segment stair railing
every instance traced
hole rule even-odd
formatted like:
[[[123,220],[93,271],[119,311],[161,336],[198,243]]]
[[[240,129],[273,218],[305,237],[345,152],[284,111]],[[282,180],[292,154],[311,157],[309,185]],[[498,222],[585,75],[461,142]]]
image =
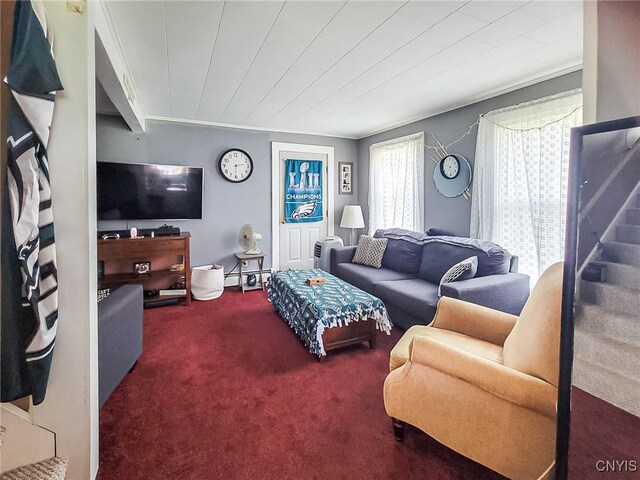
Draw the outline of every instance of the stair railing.
[[[611,232],[633,200],[639,192],[640,182],[640,140],[639,137],[624,154],[622,159],[599,187],[590,200],[581,208],[578,221],[579,237],[580,241],[578,247],[578,274],[580,275],[586,266],[591,262],[597,259],[598,248],[605,237]],[[632,159],[639,163],[634,165]]]

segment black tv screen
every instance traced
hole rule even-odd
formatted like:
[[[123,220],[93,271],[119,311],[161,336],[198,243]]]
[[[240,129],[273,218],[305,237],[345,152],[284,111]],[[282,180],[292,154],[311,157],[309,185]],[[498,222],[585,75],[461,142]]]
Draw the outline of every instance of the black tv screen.
[[[150,164],[141,164],[97,162],[97,220],[155,220],[202,219],[203,172],[203,168],[196,167]]]

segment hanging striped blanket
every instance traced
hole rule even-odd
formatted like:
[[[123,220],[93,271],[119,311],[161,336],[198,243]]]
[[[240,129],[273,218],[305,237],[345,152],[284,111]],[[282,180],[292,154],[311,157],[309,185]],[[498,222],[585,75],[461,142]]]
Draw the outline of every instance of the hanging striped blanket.
[[[8,117],[8,195],[10,215],[3,211],[2,221],[3,243],[11,236],[15,245],[14,258],[5,260],[3,247],[2,334],[2,402],[31,394],[35,405],[44,400],[55,339],[58,315],[57,272],[49,167],[46,150],[54,107],[55,91],[62,90],[54,59],[43,4],[36,2],[16,1],[10,68],[5,80],[11,92]]]

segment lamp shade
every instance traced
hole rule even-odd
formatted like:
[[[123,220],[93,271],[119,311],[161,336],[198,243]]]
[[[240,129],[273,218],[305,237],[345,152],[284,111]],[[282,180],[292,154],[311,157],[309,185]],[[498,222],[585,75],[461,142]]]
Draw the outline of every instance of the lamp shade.
[[[341,218],[340,227],[345,228],[364,228],[365,224],[361,207],[358,205],[346,205],[344,208],[343,213]]]

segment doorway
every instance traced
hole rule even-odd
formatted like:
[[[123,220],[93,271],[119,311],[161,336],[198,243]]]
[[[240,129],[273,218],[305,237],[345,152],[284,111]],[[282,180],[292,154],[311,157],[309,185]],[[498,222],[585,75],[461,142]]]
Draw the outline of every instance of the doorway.
[[[317,240],[334,233],[333,211],[334,171],[334,147],[274,142],[272,146],[272,262],[273,270],[311,268],[313,264],[313,248]],[[321,180],[318,184],[322,189],[323,194],[321,216],[323,220],[291,223],[285,221],[286,207],[286,189],[292,185],[299,185],[294,175],[292,179],[286,171],[288,160],[299,160],[303,163],[318,161],[322,162]]]

